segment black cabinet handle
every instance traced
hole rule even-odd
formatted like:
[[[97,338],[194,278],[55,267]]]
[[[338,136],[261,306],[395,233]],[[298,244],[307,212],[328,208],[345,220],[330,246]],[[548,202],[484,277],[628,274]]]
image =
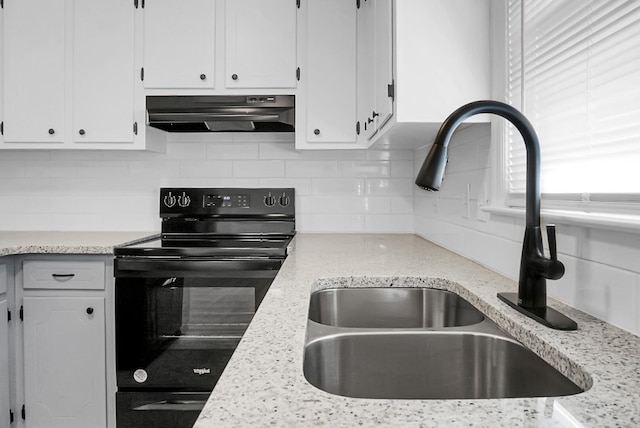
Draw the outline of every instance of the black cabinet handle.
[[[86,309],[86,313],[89,315],[93,314],[94,310],[92,307],[89,307]]]
[[[200,79],[204,81],[205,79],[206,81],[206,74],[201,74],[200,77]]]
[[[238,80],[238,75],[236,74],[232,74],[232,76],[231,76],[233,80]]]
[[[53,128],[50,128],[48,131],[49,134],[52,135],[56,132],[55,131]]]
[[[58,274],[54,273],[53,275],[52,273],[52,277],[57,278],[71,278],[75,276],[76,275],[72,273],[66,274]]]
[[[80,135],[85,135],[85,131],[84,129],[80,129],[79,132]]]

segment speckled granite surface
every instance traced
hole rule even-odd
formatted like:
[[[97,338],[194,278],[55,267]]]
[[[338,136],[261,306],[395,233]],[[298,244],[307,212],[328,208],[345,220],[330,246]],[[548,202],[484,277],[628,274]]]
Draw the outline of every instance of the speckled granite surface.
[[[112,254],[114,246],[129,242],[140,240],[153,234],[153,232],[61,232],[36,231],[0,231],[0,256],[20,254]]]
[[[195,428],[261,426],[295,427],[306,426],[345,427],[364,426],[409,427],[449,427],[468,426],[491,427],[575,427],[640,426],[640,338],[574,309],[550,300],[550,305],[576,320],[579,325],[579,331],[567,332],[551,330],[525,317],[498,300],[496,292],[517,290],[514,282],[415,236],[409,235],[356,235],[298,234],[294,241],[295,249],[291,252],[198,420]],[[554,398],[471,400],[400,400],[354,399],[331,395],[310,385],[303,376],[302,363],[309,295],[312,290],[337,286],[373,286],[435,286],[456,292],[480,309],[502,327],[580,385],[592,387],[587,391],[574,396]]]

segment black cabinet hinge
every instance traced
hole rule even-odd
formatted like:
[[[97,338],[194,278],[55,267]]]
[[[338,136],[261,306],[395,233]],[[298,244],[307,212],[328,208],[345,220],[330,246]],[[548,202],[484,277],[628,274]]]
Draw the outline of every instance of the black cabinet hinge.
[[[356,124],[356,131],[357,135],[360,135],[360,124],[359,120]]]
[[[395,86],[394,81],[392,81],[392,83],[388,85],[387,86],[387,91],[388,97],[394,100]]]
[[[21,306],[19,312],[19,317],[21,321],[24,321],[24,311],[23,306]]]
[[[297,81],[300,81],[301,75],[301,70],[299,66],[296,70],[296,77]]]
[[[23,420],[26,420],[26,411],[25,406],[23,403],[21,410],[21,416]]]
[[[144,67],[142,67],[140,73],[141,82],[142,81],[144,81]]]

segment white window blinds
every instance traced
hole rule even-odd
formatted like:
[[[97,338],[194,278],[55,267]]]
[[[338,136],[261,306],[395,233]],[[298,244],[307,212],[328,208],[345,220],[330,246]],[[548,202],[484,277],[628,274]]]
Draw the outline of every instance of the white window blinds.
[[[610,200],[612,194],[640,194],[640,0],[509,0],[508,18],[508,82],[507,101],[523,112],[533,124],[540,139],[542,156],[542,193],[549,194],[579,195],[583,200],[597,194]],[[510,125],[507,137],[507,176],[509,193],[514,194],[525,192],[525,149],[517,131]]]

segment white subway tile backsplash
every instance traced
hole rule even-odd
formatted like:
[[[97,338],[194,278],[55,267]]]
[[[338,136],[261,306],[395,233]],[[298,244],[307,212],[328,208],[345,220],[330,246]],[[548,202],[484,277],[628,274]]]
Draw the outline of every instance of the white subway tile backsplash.
[[[167,144],[166,153],[166,157],[170,159],[205,159],[207,154],[206,147],[207,145],[204,143],[194,143],[182,142],[180,143]]]
[[[180,175],[183,177],[228,177],[232,176],[232,162],[209,160],[183,160],[180,165]]]
[[[4,159],[0,161],[0,178],[7,177],[24,177],[26,168],[25,161],[19,160],[8,160]]]
[[[207,158],[210,159],[220,160],[225,159],[233,160],[238,159],[259,159],[259,143],[228,142],[229,143],[222,143],[210,144],[206,146],[206,150]]]
[[[408,178],[413,182],[415,178],[414,175],[414,171],[413,160],[394,160],[390,162],[390,176],[393,178]]]
[[[391,177],[390,161],[338,161],[338,172],[341,177],[361,177],[365,178],[372,177]]]
[[[298,159],[301,157],[300,152],[296,151],[293,145],[289,144],[275,143],[268,142],[264,142],[259,145],[259,159],[281,159],[285,160],[294,159]]]
[[[284,176],[285,166],[285,161],[281,160],[265,160],[247,161],[233,160],[233,177],[256,177],[260,178],[269,177],[280,177]]]
[[[412,179],[374,179],[366,179],[366,193],[370,195],[386,195],[390,196],[407,195],[412,195],[414,185]]]
[[[364,179],[335,179],[313,178],[311,189],[314,194],[325,194],[358,195],[364,195],[365,191],[365,183]]]
[[[286,177],[307,177],[320,178],[337,177],[338,165],[336,160],[286,160]]]

